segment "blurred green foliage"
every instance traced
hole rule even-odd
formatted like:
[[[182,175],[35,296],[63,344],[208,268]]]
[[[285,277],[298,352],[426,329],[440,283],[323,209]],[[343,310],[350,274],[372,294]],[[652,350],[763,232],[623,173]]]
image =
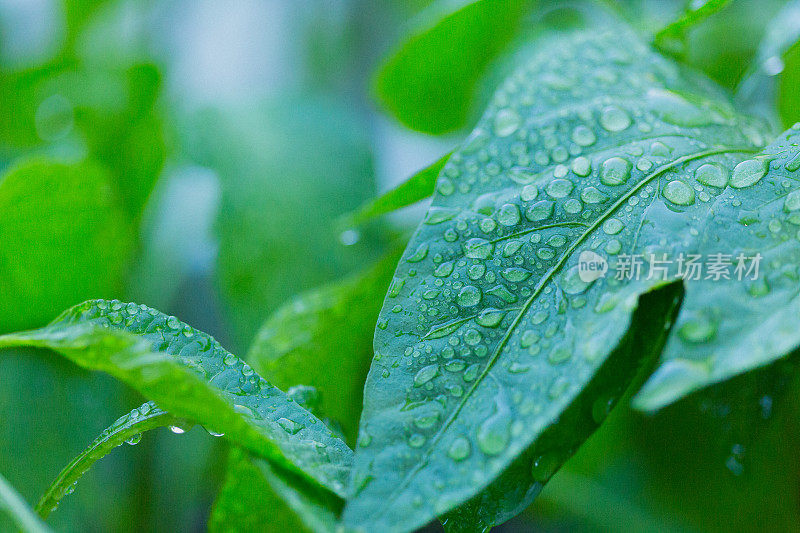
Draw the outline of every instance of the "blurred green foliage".
[[[277,69],[259,89],[231,98],[194,101],[181,84],[179,62],[165,35],[188,41],[194,33],[169,26],[179,20],[190,24],[209,3],[105,0],[53,0],[51,18],[41,18],[54,43],[41,54],[3,58],[0,71],[0,333],[42,326],[64,308],[89,298],[136,296],[214,334],[248,357],[257,369],[284,389],[313,384],[320,392],[319,416],[332,419],[352,443],[359,414],[361,381],[339,384],[339,373],[362,376],[370,356],[374,321],[392,270],[391,231],[381,222],[343,233],[340,220],[390,184],[380,175],[394,121],[421,132],[436,134],[467,130],[499,79],[520,35],[602,22],[587,14],[586,2],[534,2],[519,0],[440,1],[346,0],[335,7],[321,0],[269,2],[269,13],[286,25],[289,73]],[[759,531],[768,515],[777,529],[792,530],[798,522],[797,393],[794,359],[695,395],[651,418],[620,408],[550,482],[531,510],[508,525],[509,530],[591,531],[616,530]],[[160,430],[100,461],[47,522],[58,531],[228,531],[224,518],[239,514],[238,530],[303,528],[254,463],[222,442],[197,428],[180,437]],[[31,505],[66,463],[118,416],[142,402],[140,395],[105,376],[89,373],[43,350],[0,350],[0,473]],[[750,75],[764,36],[784,1],[734,0],[701,21],[681,28],[681,59],[733,91]],[[600,1],[650,37],[682,16],[689,4],[681,0]],[[800,53],[794,36],[780,49],[781,69],[766,78],[774,86],[780,121],[787,125],[799,119]],[[15,51],[8,39],[43,28],[28,28],[0,3],[0,46]],[[203,57],[218,49],[225,64],[225,29],[190,57],[200,71]],[[185,170],[204,172],[204,190],[192,179],[171,190]],[[199,253],[186,242],[207,239]],[[8,517],[0,516],[0,531],[12,528]],[[375,109],[374,96],[391,117]]]

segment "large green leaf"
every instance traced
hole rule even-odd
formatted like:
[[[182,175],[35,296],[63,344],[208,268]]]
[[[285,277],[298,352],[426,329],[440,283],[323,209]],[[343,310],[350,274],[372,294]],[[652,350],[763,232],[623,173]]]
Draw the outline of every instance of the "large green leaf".
[[[756,124],[734,113],[729,96],[705,80],[654,54],[624,27],[613,26],[603,32],[582,32],[538,42],[505,82],[470,138],[453,154],[439,178],[433,204],[401,260],[376,330],[375,357],[368,378],[353,480],[354,492],[343,515],[347,526],[412,530],[482,491],[528,449],[581,398],[581,391],[608,365],[629,328],[638,297],[664,282],[659,276],[620,280],[610,274],[593,281],[578,266],[605,263],[612,272],[628,254],[686,251],[699,244],[690,226],[711,215],[712,200],[723,192],[731,168],[760,149],[765,141]],[[746,185],[738,172],[732,180],[734,188]]]
[[[382,65],[375,79],[375,91],[380,102],[399,120],[408,127],[427,133],[440,134],[467,126],[478,84],[490,64],[515,36],[523,16],[534,2],[530,0],[459,0],[455,2],[439,0],[420,15],[417,28]]]
[[[33,346],[56,350],[80,366],[105,372],[130,385],[173,415],[198,422],[256,453],[267,457],[288,469],[306,475],[339,494],[344,494],[352,453],[345,443],[332,434],[323,423],[262,378],[241,360],[220,346],[213,338],[171,317],[145,306],[100,300],[86,302],[67,310],[48,326],[37,330],[0,336],[0,347]]]
[[[24,533],[46,533],[50,531],[48,527],[35,515],[22,498],[8,483],[4,477],[0,476],[0,510],[10,516],[20,530]]]
[[[675,328],[662,356],[663,362],[634,401],[637,407],[647,410],[658,409],[698,389],[772,362],[788,354],[800,344],[798,283],[800,258],[800,196],[797,171],[800,165],[800,122],[753,158],[742,162],[732,170],[729,189],[715,199],[708,208],[709,216],[694,223],[692,230],[700,236],[692,251],[706,258],[729,256],[725,277],[703,275],[702,279],[686,281],[686,298]],[[664,237],[664,229],[652,225],[641,230],[640,240],[652,242]],[[755,260],[739,261],[739,257],[759,257]],[[740,266],[751,271],[736,271]]]
[[[41,161],[32,161],[16,165],[0,179],[0,275],[0,332],[38,326],[50,320],[63,309],[88,298],[116,296],[133,243],[133,232],[118,198],[112,188],[109,174],[100,167],[89,163],[69,166]]]

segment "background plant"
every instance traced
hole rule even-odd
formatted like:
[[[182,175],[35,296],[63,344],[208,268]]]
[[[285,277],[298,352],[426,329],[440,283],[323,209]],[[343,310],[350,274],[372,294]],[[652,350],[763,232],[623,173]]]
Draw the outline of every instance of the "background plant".
[[[491,526],[526,510],[510,527],[718,530],[718,515],[734,516],[737,530],[761,528],[765,512],[779,530],[797,523],[797,502],[774,495],[797,493],[795,388],[794,346],[792,161],[795,112],[797,3],[682,2],[561,3],[481,0],[454,4],[346,2],[332,15],[315,4],[242,4],[231,12],[249,20],[279,20],[301,35],[269,61],[272,71],[243,74],[233,89],[212,73],[198,78],[197,32],[233,18],[212,5],[115,2],[63,2],[34,27],[20,23],[32,12],[3,6],[2,153],[6,168],[0,186],[0,313],[3,416],[0,471],[22,495],[3,482],[0,495],[8,519],[27,530],[46,530],[24,503],[29,500],[54,529],[334,529],[341,523],[408,531],[439,516],[447,528]],[[458,242],[476,266],[513,240],[468,242],[459,210],[470,204],[488,220],[513,222],[514,232],[632,246],[640,241],[580,219],[538,217],[563,204],[556,161],[533,161],[502,176],[539,211],[514,214],[493,180],[481,193],[456,188],[477,171],[469,163],[485,146],[508,150],[526,112],[519,103],[563,144],[581,146],[599,180],[603,159],[617,181],[652,183],[648,198],[665,197],[700,231],[674,249],[715,251],[714,234],[747,249],[769,250],[782,272],[741,297],[733,286],[657,284],[577,288],[568,277],[571,253],[560,253],[540,271],[502,264],[476,315],[447,310],[467,284],[436,287],[435,279],[472,279],[468,266],[446,260],[450,242]],[[545,301],[524,293],[524,282],[549,279],[566,294],[541,325],[557,333],[538,361],[555,360],[555,378],[519,349],[494,352],[483,367],[479,347],[517,346],[547,332],[520,327]],[[515,390],[546,383],[544,414],[514,413],[481,384],[501,378],[501,368],[513,377]],[[453,320],[424,322],[403,308],[415,307],[413,288],[424,284],[438,313],[454,313]],[[443,140],[405,135],[370,108],[366,81],[374,69],[373,95],[401,124]],[[561,320],[573,320],[595,337],[591,346],[571,346],[565,363],[557,347],[572,331]],[[377,218],[430,196],[441,172],[433,206],[406,248],[419,211]],[[438,364],[407,363],[406,350],[444,354],[452,338],[462,353]],[[564,129],[579,112],[606,114],[606,126],[592,130]],[[574,190],[584,207],[618,200],[601,186]],[[431,164],[404,184],[371,202],[374,186]],[[674,183],[699,174],[712,181],[689,193]],[[595,324],[580,313],[611,302],[613,311]],[[643,229],[640,242],[666,252],[657,232]],[[479,407],[455,407],[440,394],[477,399]],[[653,166],[624,168],[639,147]],[[196,18],[176,33],[162,28],[188,13]],[[574,152],[564,175],[571,179],[584,173]],[[382,420],[374,414],[401,401],[406,407]],[[732,185],[714,183],[706,165],[711,163]],[[49,28],[38,41],[22,38],[28,28]],[[355,445],[365,379],[367,410]],[[559,377],[573,380],[573,387],[551,395]],[[421,328],[411,344],[399,340],[412,326]],[[395,482],[390,476],[409,472],[421,481]],[[438,431],[443,421],[470,439]],[[531,84],[513,76],[528,63]],[[420,8],[402,38],[397,27]],[[476,167],[489,173],[496,152]],[[655,131],[627,129],[641,123],[655,123]],[[464,380],[459,396],[448,375]],[[715,316],[714,306],[742,312]],[[583,364],[588,349],[601,364]],[[627,228],[647,219],[634,212]],[[656,154],[656,140],[673,150]],[[373,68],[396,39],[400,44]]]

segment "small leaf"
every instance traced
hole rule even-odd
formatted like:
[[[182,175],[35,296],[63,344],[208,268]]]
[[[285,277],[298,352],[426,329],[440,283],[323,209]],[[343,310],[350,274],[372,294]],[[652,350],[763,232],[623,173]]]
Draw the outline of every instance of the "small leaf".
[[[287,398],[286,394],[268,383],[211,337],[171,317],[145,306],[115,301],[94,300],[80,304],[66,311],[49,325],[37,330],[0,336],[0,346],[32,346],[53,349],[82,367],[103,371],[125,382],[175,416],[195,421],[256,453],[308,476],[337,493],[344,494],[352,451],[315,417]]]
[[[77,482],[89,469],[93,464],[119,446],[127,442],[133,444],[137,443],[143,433],[152,429],[173,425],[178,425],[181,421],[170,414],[160,409],[150,401],[120,418],[107,428],[79,455],[74,459],[62,470],[37,503],[36,511],[41,517],[46,519],[64,497],[72,493]]]
[[[700,241],[689,228],[714,214],[709,208],[728,183],[740,188],[755,180],[760,168],[749,162],[745,173],[732,170],[760,150],[767,131],[762,124],[737,114],[725,92],[649,50],[629,29],[610,23],[604,31],[577,31],[544,39],[516,58],[517,68],[505,81],[473,133],[450,158],[442,173],[456,185],[450,195],[436,191],[429,213],[412,238],[396,273],[399,289],[388,294],[380,316],[387,328],[375,330],[375,357],[366,383],[364,406],[352,480],[354,491],[343,513],[346,526],[410,531],[472,498],[538,446],[551,427],[568,434],[571,425],[560,419],[605,367],[629,329],[639,297],[675,276],[616,277],[629,255],[692,252]],[[620,375],[622,389],[631,382]]]
[[[420,170],[401,184],[380,196],[366,203],[353,213],[346,216],[342,221],[342,226],[358,226],[383,215],[414,204],[432,195],[439,175],[451,154],[450,152],[435,162]]]
[[[0,474],[0,511],[4,512],[16,525],[23,533],[47,533],[51,531],[33,512],[22,498],[8,483],[4,477]]]
[[[406,126],[425,133],[440,134],[464,127],[469,116],[478,83],[491,62],[515,36],[523,16],[533,3],[528,0],[459,0],[455,2],[440,1],[421,14],[417,30],[412,33],[384,63],[377,74],[374,82],[375,92],[381,104]]]

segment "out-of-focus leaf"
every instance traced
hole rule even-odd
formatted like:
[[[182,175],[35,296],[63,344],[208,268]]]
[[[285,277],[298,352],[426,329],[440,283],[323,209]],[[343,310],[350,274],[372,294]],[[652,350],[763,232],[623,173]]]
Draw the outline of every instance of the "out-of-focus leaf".
[[[466,127],[479,81],[489,65],[515,36],[524,15],[535,3],[531,0],[458,0],[437,2],[420,15],[417,27],[380,68],[374,81],[374,90],[381,104],[401,122],[410,128],[427,133],[440,134]]]
[[[603,31],[581,31],[537,41],[500,89],[470,138],[452,155],[440,176],[432,206],[402,258],[380,317],[388,326],[376,330],[374,359],[367,382],[352,484],[355,491],[345,508],[344,522],[351,527],[411,530],[478,494],[520,458],[536,459],[526,454],[581,396],[581,391],[602,371],[629,328],[638,297],[665,283],[659,276],[601,276],[618,269],[628,253],[664,253],[673,258],[699,243],[689,231],[690,225],[712,214],[707,208],[729,180],[730,169],[759,150],[765,141],[756,123],[736,113],[725,93],[704,79],[655,54],[625,27],[613,23]],[[741,168],[729,181],[742,189],[749,184]],[[580,272],[593,265],[596,272]]]
[[[45,519],[58,505],[60,500],[72,492],[79,479],[84,475],[93,464],[124,443],[135,444],[140,440],[143,432],[160,427],[180,424],[185,422],[162,410],[151,402],[147,402],[118,419],[99,436],[80,454],[63,469],[45,492],[37,504],[36,512]]]
[[[655,45],[664,53],[679,57],[685,54],[687,32],[695,26],[700,24],[706,19],[724,8],[731,0],[701,0],[690,2],[678,18],[659,31],[654,38]]]
[[[372,356],[372,338],[380,307],[399,256],[399,250],[383,258],[376,266],[345,279],[302,294],[279,309],[265,322],[256,337],[247,357],[254,368],[273,384],[285,390],[298,385],[313,386],[320,394],[318,415],[332,419],[339,423],[350,441],[354,441],[361,407],[363,386]]]
[[[66,311],[48,326],[37,330],[0,336],[0,347],[30,346],[54,349],[82,367],[103,371],[130,385],[173,415],[197,422],[258,454],[266,456],[289,469],[293,469],[339,494],[344,494],[352,451],[315,417],[292,401],[281,391],[268,383],[238,358],[220,346],[213,338],[155,310],[134,304],[101,300],[86,302]]]
[[[777,127],[786,127],[800,120],[800,105],[797,101],[797,92],[800,87],[800,53],[796,44],[800,38],[800,1],[789,0],[769,24],[748,72],[737,89],[737,97],[744,106],[769,120]]]
[[[377,255],[373,250],[376,239],[366,232],[356,244],[342,246],[337,219],[374,195],[374,184],[369,144],[363,134],[364,128],[346,109],[334,102],[310,95],[273,104],[208,110],[193,117],[185,128],[190,152],[197,163],[215,170],[220,180],[222,194],[217,229],[219,240],[219,262],[216,275],[227,314],[240,346],[247,347],[266,316],[294,294],[332,280],[364,264]]]
[[[9,515],[23,533],[48,533],[50,530],[33,512],[22,498],[8,483],[0,474],[0,508],[5,514]]]
[[[361,206],[358,210],[344,218],[343,226],[358,226],[383,215],[418,202],[433,194],[437,178],[449,158],[450,152],[437,161],[420,170],[401,184]]]
[[[107,172],[94,164],[64,165],[40,161],[32,161],[15,166],[0,179],[0,310],[0,332],[38,326],[48,321],[64,308],[91,297],[112,297],[119,293],[121,280],[133,245],[132,229],[113,189]]]

